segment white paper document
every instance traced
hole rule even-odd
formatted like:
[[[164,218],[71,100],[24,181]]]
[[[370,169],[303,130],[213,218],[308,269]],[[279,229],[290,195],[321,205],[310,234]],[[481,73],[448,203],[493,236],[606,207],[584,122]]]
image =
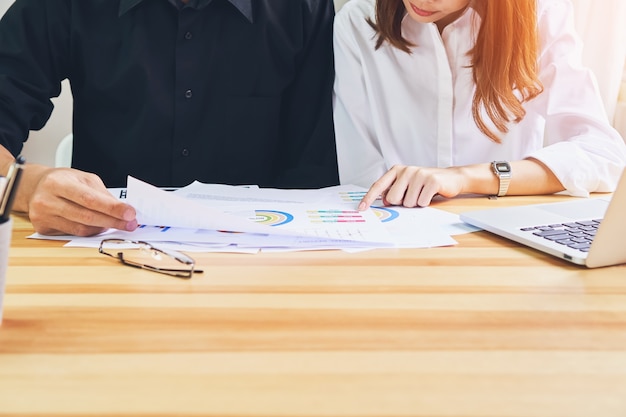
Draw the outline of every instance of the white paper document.
[[[262,250],[269,251],[340,249],[352,251],[387,247],[414,248],[455,245],[452,235],[478,230],[465,225],[455,214],[432,208],[374,207],[361,212],[355,208],[367,190],[354,186],[338,186],[312,190],[290,190],[194,183],[174,191],[165,191],[129,176],[126,190],[116,188],[112,193],[135,208],[140,227],[131,233],[112,229],[94,237],[80,238],[72,236],[57,236],[51,237],[34,234],[32,238],[63,240],[70,240],[67,246],[97,247],[103,238],[118,238],[147,241],[176,250],[255,253]]]

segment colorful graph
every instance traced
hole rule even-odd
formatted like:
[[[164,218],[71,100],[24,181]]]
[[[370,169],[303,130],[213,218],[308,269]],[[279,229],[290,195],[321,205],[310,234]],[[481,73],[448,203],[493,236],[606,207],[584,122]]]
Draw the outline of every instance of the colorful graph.
[[[311,223],[361,223],[366,221],[362,216],[359,211],[353,210],[341,210],[331,209],[329,210],[307,210],[307,215]]]
[[[341,191],[343,192],[339,192],[339,197],[345,202],[358,202],[365,196],[366,192],[364,191]]]
[[[376,207],[372,206],[371,208],[373,212],[374,212],[381,222],[389,222],[399,217],[399,215],[398,211],[384,207]]]
[[[289,223],[293,220],[293,215],[285,212],[269,210],[255,210],[255,216],[254,221],[259,223],[266,224],[272,226],[277,226]]]

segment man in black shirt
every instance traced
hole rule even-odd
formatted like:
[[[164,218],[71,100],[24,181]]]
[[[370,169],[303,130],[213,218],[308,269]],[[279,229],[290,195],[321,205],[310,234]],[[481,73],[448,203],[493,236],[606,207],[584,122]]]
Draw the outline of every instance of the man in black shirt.
[[[333,74],[332,51],[332,22],[334,10],[331,0],[17,0],[0,22],[0,172],[6,172],[14,156],[19,154],[30,130],[42,129],[53,109],[50,98],[59,96],[62,80],[69,79],[73,96],[73,169],[54,169],[27,163],[15,207],[27,212],[38,233],[91,235],[111,227],[132,231],[136,226],[135,209],[112,198],[104,187],[125,187],[128,174],[157,186],[183,186],[195,180],[212,183],[245,184],[285,188],[315,188],[338,184],[331,104]]]

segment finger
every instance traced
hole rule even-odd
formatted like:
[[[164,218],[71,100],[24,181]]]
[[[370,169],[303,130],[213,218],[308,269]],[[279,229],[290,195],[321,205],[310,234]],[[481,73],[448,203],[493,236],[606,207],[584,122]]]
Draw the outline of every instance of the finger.
[[[132,231],[136,229],[138,224],[135,215],[135,210],[130,206],[117,200],[111,206],[111,212],[117,211],[118,212],[122,211],[123,215],[129,217],[127,219],[118,215],[114,216],[98,210],[92,210],[84,206],[78,205],[72,202],[67,202],[62,215],[75,224],[74,227],[84,226],[100,228],[113,228],[128,231]],[[98,207],[102,207],[100,204]]]
[[[44,234],[70,234],[80,236],[90,236],[101,232],[107,229],[112,228],[129,231],[135,230],[138,226],[137,222],[134,218],[129,221],[119,219],[97,211],[93,211],[62,198],[51,198],[42,202],[41,199],[33,202],[29,215],[31,222],[37,232]]]
[[[361,200],[358,206],[358,210],[361,211],[365,210],[371,206],[376,199],[385,194],[390,185],[394,183],[396,176],[396,171],[392,168],[373,184],[365,195]]]
[[[385,199],[387,205],[393,205],[395,206],[404,205],[404,201],[407,193],[411,185],[410,178],[406,169],[404,169],[398,173],[393,184],[392,183],[386,192]]]
[[[52,236],[57,235],[69,235],[85,237],[89,236],[93,236],[103,232],[108,228],[93,226],[89,226],[71,221],[63,217],[54,216],[47,218],[46,223],[32,221],[35,231],[39,234]]]
[[[381,198],[382,202],[384,206],[389,206],[393,205],[387,200],[387,193],[386,191],[382,193]]]
[[[93,210],[61,196],[50,193],[38,193],[32,196],[29,206],[29,217],[35,229],[42,233],[89,235],[97,233],[103,229],[112,228],[130,231],[134,230],[137,226],[134,209],[130,206],[117,200],[111,196],[96,196],[105,202],[96,203],[83,200],[82,204],[98,207],[98,210]],[[122,212],[122,216],[111,216],[107,212],[117,212]],[[66,191],[64,195],[72,195]]]
[[[85,193],[78,195],[75,199],[70,201],[79,209],[83,208],[88,210],[82,211],[84,215],[90,212],[102,214],[102,216],[96,216],[96,218],[104,218],[113,219],[119,221],[128,222],[136,219],[136,212],[133,207],[123,202],[116,199],[107,192],[105,193]],[[88,218],[84,218],[84,220],[88,220]]]
[[[438,184],[434,182],[426,183],[422,188],[416,203],[416,205],[422,207],[426,207],[430,205],[435,195],[437,195],[439,188]]]
[[[74,187],[68,187],[61,196],[65,199],[75,204],[80,207],[84,207],[90,211],[97,212],[104,214],[106,218],[111,218],[128,222],[135,219],[136,213],[133,207],[113,197],[106,189],[99,178],[94,176],[89,176],[84,178],[85,183],[80,183]]]
[[[418,199],[422,191],[422,183],[409,183],[408,187],[401,202],[402,206],[410,208],[416,207],[418,203]]]

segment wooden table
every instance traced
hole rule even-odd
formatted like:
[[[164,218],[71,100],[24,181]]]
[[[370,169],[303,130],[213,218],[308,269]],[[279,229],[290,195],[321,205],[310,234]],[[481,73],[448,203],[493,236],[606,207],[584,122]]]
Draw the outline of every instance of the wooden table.
[[[89,248],[63,248],[61,242],[25,239],[33,230],[27,219],[16,217],[10,258],[3,324],[0,328],[0,415],[91,415],[146,416],[189,415],[232,416],[411,416],[498,417],[544,416],[557,417],[626,417],[626,265],[588,271],[483,232],[457,236],[458,246],[409,250],[385,249],[352,254],[335,251],[301,252],[278,254],[194,254],[205,273],[187,281],[125,267]],[[436,207],[453,211],[563,199],[554,197],[469,198],[440,202]]]

